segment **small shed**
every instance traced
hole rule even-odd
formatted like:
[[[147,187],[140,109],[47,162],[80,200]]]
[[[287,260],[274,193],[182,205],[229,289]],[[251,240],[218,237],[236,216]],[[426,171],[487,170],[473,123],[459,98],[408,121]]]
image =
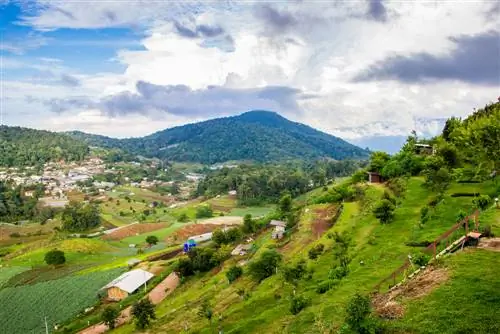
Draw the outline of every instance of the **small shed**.
[[[275,227],[275,229],[272,233],[272,238],[275,239],[280,239],[282,238],[286,228],[287,223],[282,221],[276,220],[271,220],[270,225]]]
[[[368,179],[370,183],[381,183],[383,182],[383,178],[382,177],[379,173],[375,172],[368,172]]]
[[[124,299],[130,294],[136,291],[142,286],[148,282],[154,275],[151,273],[141,269],[137,269],[130,271],[123,274],[103,287],[102,290],[107,290],[107,294],[109,299],[114,301],[118,301]]]

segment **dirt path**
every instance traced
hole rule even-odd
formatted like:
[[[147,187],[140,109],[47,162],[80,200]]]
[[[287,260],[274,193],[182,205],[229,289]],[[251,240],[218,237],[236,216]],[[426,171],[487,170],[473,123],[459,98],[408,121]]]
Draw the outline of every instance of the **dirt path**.
[[[476,247],[479,248],[494,251],[500,252],[500,238],[496,237],[498,238],[481,238],[478,246]]]
[[[179,284],[180,280],[178,276],[173,272],[153,289],[152,289],[148,295],[148,297],[155,306],[165,299],[168,295],[174,291]],[[78,333],[81,334],[98,334],[105,333],[109,328],[103,323],[99,323],[83,330]],[[130,306],[123,310],[122,310],[117,320],[116,328],[130,321],[132,317],[131,312],[132,307]]]

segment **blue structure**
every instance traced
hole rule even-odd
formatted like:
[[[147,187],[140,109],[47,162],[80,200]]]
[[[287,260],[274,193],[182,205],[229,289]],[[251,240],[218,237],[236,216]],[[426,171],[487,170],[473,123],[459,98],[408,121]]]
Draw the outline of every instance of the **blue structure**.
[[[196,247],[196,242],[195,244],[194,240],[190,239],[190,240],[187,241],[189,242],[184,243],[184,252],[186,253],[191,249],[194,247]]]

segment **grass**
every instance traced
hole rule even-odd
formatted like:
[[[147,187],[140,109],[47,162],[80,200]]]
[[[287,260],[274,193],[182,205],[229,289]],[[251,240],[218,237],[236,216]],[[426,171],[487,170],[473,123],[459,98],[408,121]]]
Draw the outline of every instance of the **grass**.
[[[79,276],[70,276],[33,285],[1,289],[0,294],[0,319],[2,319],[2,332],[11,334],[24,333],[45,333],[44,317],[46,317],[50,329],[57,324],[75,316],[87,307],[94,305],[97,301],[97,293],[100,288],[120,274],[122,270],[109,270],[111,271],[100,272]]]
[[[15,276],[20,274],[25,271],[29,270],[29,268],[27,267],[18,266],[14,266],[12,267],[2,267],[0,270],[0,289],[5,286],[10,279]]]
[[[500,333],[500,312],[498,312],[500,303],[500,282],[498,275],[498,253],[490,251],[477,249],[458,253],[448,258],[446,264],[451,271],[452,276],[448,281],[428,295],[418,300],[407,300],[405,304],[407,310],[404,318],[389,325],[399,332],[426,333]]]
[[[253,218],[254,217],[260,217],[264,216],[268,214],[274,210],[274,206],[259,206],[255,207],[240,207],[234,208],[226,215],[235,216],[244,216],[247,214],[251,214]]]
[[[176,222],[175,222],[168,227],[154,231],[153,231],[136,236],[133,236],[122,239],[122,242],[124,242],[128,244],[139,244],[145,242],[146,237],[151,235],[155,235],[156,236],[161,240],[165,239],[168,236],[177,230],[185,226],[187,226],[191,224],[191,222],[184,223]]]

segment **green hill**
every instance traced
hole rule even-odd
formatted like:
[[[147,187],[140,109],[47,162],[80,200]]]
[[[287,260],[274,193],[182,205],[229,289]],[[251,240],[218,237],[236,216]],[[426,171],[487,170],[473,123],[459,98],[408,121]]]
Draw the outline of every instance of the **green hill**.
[[[337,159],[356,158],[364,158],[368,157],[368,152],[341,139],[314,129],[308,126],[290,121],[273,112],[263,111],[252,111],[237,116],[210,120],[203,122],[176,127],[157,132],[146,137],[125,139],[115,139],[107,137],[87,134],[80,132],[70,132],[74,137],[84,140],[91,145],[113,148],[120,148],[130,153],[152,157],[164,158],[177,161],[186,161],[206,163],[213,163],[237,160],[250,160],[262,162],[296,159],[314,159],[326,157]]]
[[[50,161],[63,159],[69,161],[82,160],[89,152],[88,146],[83,142],[64,134],[32,129],[18,127],[0,126],[0,166],[5,166],[9,167],[16,166],[25,166],[38,165]]]

